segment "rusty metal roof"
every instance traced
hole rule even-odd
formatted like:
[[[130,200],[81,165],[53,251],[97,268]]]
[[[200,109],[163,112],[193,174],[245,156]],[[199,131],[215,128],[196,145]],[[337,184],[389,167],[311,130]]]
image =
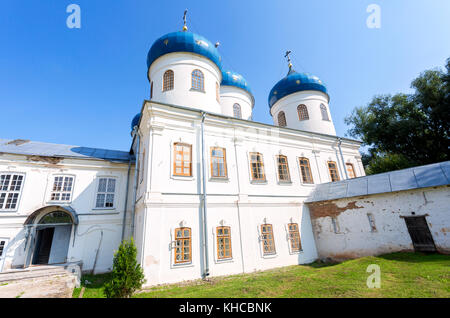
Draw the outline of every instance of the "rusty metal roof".
[[[415,167],[384,173],[372,175],[328,183],[318,184],[310,197],[306,202],[313,202],[331,200],[358,196],[409,190],[419,188],[447,185],[450,184],[450,160],[444,162]]]
[[[3,139],[0,138],[0,153],[5,153],[34,156],[57,157],[67,158],[84,159],[103,160],[117,162],[126,162],[130,161],[130,156],[129,152],[96,148],[84,147],[69,145],[57,144],[18,139],[13,140]]]

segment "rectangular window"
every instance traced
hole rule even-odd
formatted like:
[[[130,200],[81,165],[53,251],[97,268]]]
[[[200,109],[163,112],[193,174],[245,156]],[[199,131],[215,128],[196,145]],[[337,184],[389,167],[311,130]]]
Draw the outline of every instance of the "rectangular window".
[[[3,252],[5,247],[6,241],[4,240],[0,240],[0,258],[3,254]],[[0,271],[1,269],[1,263],[0,265]]]
[[[261,237],[262,241],[263,253],[265,255],[275,254],[276,253],[274,240],[272,226],[271,224],[264,224],[262,225],[261,226]]]
[[[335,217],[331,217],[332,224],[334,233],[338,234],[340,231],[338,222],[336,218]]]
[[[289,166],[288,165],[287,157],[282,155],[278,155],[280,156],[277,156],[277,165],[279,181],[284,182],[289,182],[290,180]]]
[[[53,187],[51,193],[50,201],[70,202],[71,198],[71,197],[73,186],[74,177],[70,176],[55,176],[54,179]]]
[[[367,213],[368,221],[369,219],[369,224],[371,228],[371,232],[375,232],[377,231],[375,223],[374,217],[372,213]]]
[[[226,226],[216,227],[217,241],[217,256],[219,260],[232,258],[231,236],[231,234],[230,227]]]
[[[223,178],[227,177],[226,151],[226,149],[224,148],[213,147],[212,149],[211,147],[211,176],[214,177],[219,178]]]
[[[116,179],[114,178],[99,178],[99,179],[96,198],[96,208],[114,208],[114,202],[116,183]]]
[[[18,202],[22,187],[24,179],[24,174],[9,173],[5,173],[0,175],[0,210],[4,211],[11,210],[15,210],[18,206]]]
[[[333,161],[328,161],[328,166],[330,177],[332,182],[339,181],[339,176],[336,163]]]
[[[191,262],[191,229],[184,227],[175,229],[175,264],[186,263]]]
[[[346,167],[348,176],[350,178],[354,178],[356,177],[354,168],[353,164],[350,163],[346,163]]]
[[[252,181],[265,181],[265,174],[264,169],[263,158],[261,154],[259,153],[250,153],[251,177],[252,176]]]
[[[297,223],[289,223],[288,226],[290,243],[291,245],[291,251],[296,252],[301,251],[302,249],[299,232],[298,225]]]
[[[312,184],[314,183],[311,171],[309,160],[306,158],[299,158],[299,163],[301,174],[302,179],[302,183],[307,184]]]
[[[179,143],[174,143],[174,153],[173,174],[176,176],[192,176],[192,167],[191,169],[192,161],[192,155],[191,150],[192,146],[187,144]]]

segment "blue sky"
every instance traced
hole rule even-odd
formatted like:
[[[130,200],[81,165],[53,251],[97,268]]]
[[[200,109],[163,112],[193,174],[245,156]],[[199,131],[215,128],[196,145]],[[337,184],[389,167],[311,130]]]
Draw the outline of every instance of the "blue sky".
[[[3,0],[0,14],[0,138],[19,138],[50,142],[103,148],[128,150],[130,145],[130,120],[141,108],[143,100],[149,96],[149,86],[146,76],[146,55],[154,40],[166,33],[181,29],[183,10],[188,7],[188,30],[201,34],[212,42],[221,41],[220,49],[225,68],[239,72],[248,80],[255,97],[254,120],[272,124],[267,101],[269,91],[277,81],[286,75],[288,69],[283,55],[287,49],[292,50],[292,62],[296,70],[313,73],[326,83],[331,98],[330,107],[338,135],[344,136],[348,129],[343,120],[355,107],[367,104],[375,94],[410,92],[410,82],[423,70],[443,66],[450,53],[450,1],[383,0],[247,1],[173,1],[119,0],[111,1],[89,0],[59,0],[31,1]],[[373,3],[381,7],[381,29],[370,29],[366,26],[367,6]],[[66,7],[73,2],[81,7],[81,29],[68,29]]]

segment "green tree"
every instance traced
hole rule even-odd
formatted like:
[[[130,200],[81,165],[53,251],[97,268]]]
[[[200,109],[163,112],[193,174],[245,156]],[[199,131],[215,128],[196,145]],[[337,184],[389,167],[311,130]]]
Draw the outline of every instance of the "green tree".
[[[420,165],[449,160],[450,91],[450,57],[446,64],[446,72],[438,69],[424,71],[417,78],[412,81],[411,86],[414,90],[413,94],[380,95],[374,97],[367,106],[356,107],[351,114],[344,121],[351,126],[349,133],[352,137],[359,138],[363,141],[363,145],[368,146],[368,154],[363,155],[364,162],[367,163],[366,174],[377,173]]]
[[[133,238],[128,241],[124,239],[114,255],[112,277],[105,285],[104,293],[107,298],[129,298],[136,290],[140,289],[145,282],[143,271],[136,259],[137,253]]]

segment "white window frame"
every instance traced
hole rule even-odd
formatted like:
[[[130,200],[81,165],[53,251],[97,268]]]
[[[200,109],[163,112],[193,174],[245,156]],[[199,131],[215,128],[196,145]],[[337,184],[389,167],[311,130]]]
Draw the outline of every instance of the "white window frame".
[[[118,183],[118,178],[114,176],[98,176],[97,179],[95,191],[94,201],[94,205],[93,209],[96,210],[115,210],[116,208],[116,203]],[[115,185],[114,192],[99,192],[100,179],[114,179],[115,181]],[[104,194],[105,198],[104,205],[106,204],[106,195],[109,194],[113,194],[113,206],[111,207],[104,207],[106,206],[101,207],[97,207],[97,198],[98,194]],[[107,181],[106,187],[106,191],[108,185],[109,181]]]
[[[8,246],[9,240],[9,238],[6,238],[0,237],[0,242],[3,241],[4,241],[4,245],[3,247],[2,254],[0,256],[0,274],[3,270],[3,265],[6,258],[6,254]]]
[[[5,194],[3,206],[1,206],[0,207],[0,211],[3,212],[10,212],[17,211],[19,206],[21,196],[25,182],[25,173],[7,171],[9,172],[0,172],[0,176],[5,175],[11,175],[11,178],[7,188],[11,188],[11,183],[14,176],[14,175],[21,176],[22,176],[22,182],[19,190],[18,191],[16,190],[12,191],[8,189],[9,190],[4,190],[0,189],[0,195]],[[6,203],[10,194],[15,194],[17,193],[18,195],[16,204],[14,208],[4,208],[2,207],[6,205]]]
[[[55,203],[71,203],[73,199],[73,195],[75,183],[75,175],[67,174],[55,174],[51,176],[51,180],[49,197],[48,202]],[[64,186],[65,178],[68,177],[72,178],[72,186],[70,191],[70,200],[60,200],[62,199],[56,200],[52,200],[51,198],[53,193],[61,193],[59,194],[65,193],[69,193],[68,191],[53,191],[53,189],[55,182],[55,178],[57,178],[58,177],[64,177],[62,186]]]

